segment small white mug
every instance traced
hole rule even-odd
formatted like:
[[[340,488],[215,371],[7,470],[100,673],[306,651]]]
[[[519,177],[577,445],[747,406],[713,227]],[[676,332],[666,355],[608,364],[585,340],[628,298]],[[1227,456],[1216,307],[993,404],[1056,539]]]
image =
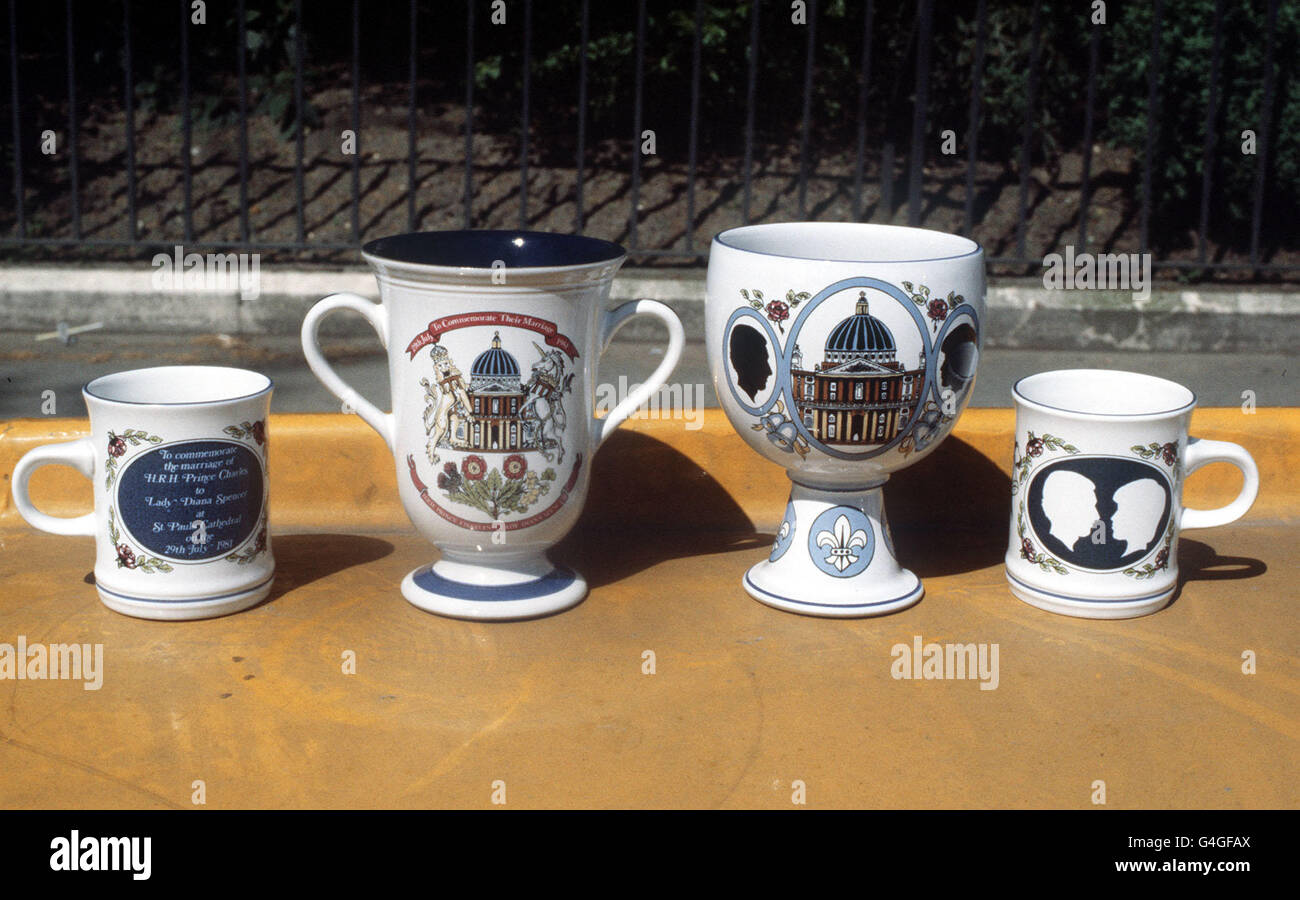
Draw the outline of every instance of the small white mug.
[[[17,510],[33,527],[55,534],[95,537],[95,585],[104,604],[117,612],[146,619],[177,620],[220,616],[250,607],[268,596],[275,573],[268,526],[266,462],[268,413],[273,384],[265,375],[240,369],[203,366],[175,366],[126,371],[97,378],[83,388],[91,429],[90,437],[38,447],[24,455],[14,469],[12,490]],[[27,487],[34,470],[48,464],[69,465],[93,480],[94,511],[72,518],[50,516],[34,508]]]
[[[1158,377],[1112,370],[1061,370],[1021,378],[1012,391],[1017,413],[1012,474],[1012,504],[1006,574],[1012,592],[1025,602],[1048,611],[1086,618],[1129,618],[1156,612],[1170,601],[1178,586],[1177,545],[1180,530],[1225,525],[1243,516],[1254,502],[1259,486],[1257,466],[1248,452],[1237,444],[1188,437],[1188,424],[1197,399],[1190,389]],[[1185,476],[1212,462],[1227,462],[1242,470],[1243,487],[1234,502],[1213,511],[1183,508],[1181,491]]]

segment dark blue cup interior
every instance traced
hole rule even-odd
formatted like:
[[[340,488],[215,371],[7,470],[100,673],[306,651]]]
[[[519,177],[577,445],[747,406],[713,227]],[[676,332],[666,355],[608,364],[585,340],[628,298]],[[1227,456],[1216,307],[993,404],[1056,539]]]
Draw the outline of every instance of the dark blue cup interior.
[[[377,239],[364,245],[363,252],[369,256],[398,263],[465,268],[490,268],[499,260],[509,268],[573,266],[614,262],[625,256],[626,251],[616,243],[579,235],[519,230],[463,230],[410,233]]]

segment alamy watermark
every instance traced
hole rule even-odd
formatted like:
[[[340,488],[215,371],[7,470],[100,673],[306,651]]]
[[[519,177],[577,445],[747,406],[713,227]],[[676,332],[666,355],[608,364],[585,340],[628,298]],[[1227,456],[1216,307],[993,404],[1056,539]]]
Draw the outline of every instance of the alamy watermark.
[[[1066,245],[1064,254],[1052,253],[1044,257],[1043,286],[1049,290],[1105,290],[1130,291],[1134,300],[1145,300],[1150,297],[1152,277],[1151,271],[1152,263],[1150,253],[1117,254],[1113,253],[1092,254],[1087,252],[1076,254],[1073,245]]]
[[[202,291],[225,292],[238,290],[244,299],[256,299],[260,294],[260,253],[211,253],[185,252],[183,245],[175,245],[171,254],[159,253],[152,257],[152,288],[159,292],[191,292]]]
[[[81,680],[85,690],[99,690],[103,683],[103,644],[28,643],[25,635],[19,635],[15,644],[0,643],[0,680]]]
[[[924,643],[921,635],[916,635],[911,644],[897,643],[891,649],[891,676],[896,680],[978,680],[980,690],[995,690],[999,683],[999,643]]]
[[[705,388],[703,384],[685,384],[675,383],[661,385],[657,391],[651,393],[647,400],[639,406],[630,418],[643,418],[659,420],[684,420],[686,431],[700,430],[703,426],[703,412],[705,405]],[[607,382],[597,385],[595,391],[595,412],[606,415],[642,385],[638,383],[629,383],[627,376],[621,374],[616,385]]]

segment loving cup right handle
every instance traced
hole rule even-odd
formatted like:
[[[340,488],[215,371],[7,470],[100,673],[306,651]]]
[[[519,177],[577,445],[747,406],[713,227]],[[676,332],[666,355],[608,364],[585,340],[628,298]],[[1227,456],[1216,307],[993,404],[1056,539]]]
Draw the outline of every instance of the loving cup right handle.
[[[389,334],[387,312],[383,306],[351,293],[338,293],[323,298],[311,308],[304,319],[301,331],[302,346],[309,367],[327,389],[351,408],[384,439],[391,451],[395,444],[394,415],[382,411],[363,397],[334,371],[320,350],[318,330],[324,317],[335,310],[348,309],[357,312],[367,319],[378,335],[383,346],[387,350]]]

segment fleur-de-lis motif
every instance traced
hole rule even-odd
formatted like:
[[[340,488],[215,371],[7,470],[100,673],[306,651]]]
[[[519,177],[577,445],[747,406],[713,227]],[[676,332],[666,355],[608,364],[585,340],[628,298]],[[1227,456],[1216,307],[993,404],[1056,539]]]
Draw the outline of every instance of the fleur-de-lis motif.
[[[836,519],[832,530],[821,530],[817,536],[817,547],[829,548],[829,554],[823,559],[841,572],[858,561],[859,557],[853,550],[867,547],[868,537],[863,529],[853,530],[848,517],[842,514]]]

